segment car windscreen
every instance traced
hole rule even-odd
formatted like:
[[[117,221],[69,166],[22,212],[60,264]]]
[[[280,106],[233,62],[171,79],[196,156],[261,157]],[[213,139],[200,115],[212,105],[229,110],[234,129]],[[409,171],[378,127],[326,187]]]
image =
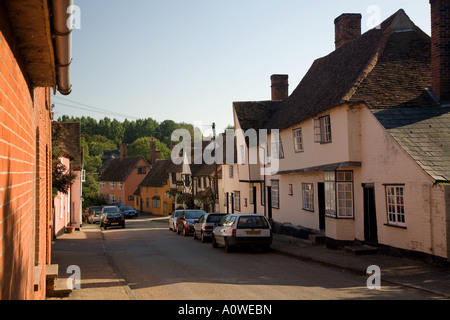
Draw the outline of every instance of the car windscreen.
[[[244,216],[239,219],[237,226],[238,229],[253,229],[257,228],[262,229],[268,229],[269,225],[267,221],[264,217],[258,216]]]
[[[217,221],[217,223],[221,221],[224,216],[225,215],[209,215],[207,219],[207,222],[211,222],[216,223]]]
[[[203,211],[186,211],[185,215],[185,219],[198,219],[204,214],[206,213]]]
[[[102,210],[106,213],[120,213],[119,208],[115,207],[113,208],[105,208]]]
[[[120,209],[123,211],[130,210],[134,210],[134,208],[130,206],[125,206]]]
[[[108,212],[107,214],[107,218],[118,218],[122,217],[122,214],[118,212]]]

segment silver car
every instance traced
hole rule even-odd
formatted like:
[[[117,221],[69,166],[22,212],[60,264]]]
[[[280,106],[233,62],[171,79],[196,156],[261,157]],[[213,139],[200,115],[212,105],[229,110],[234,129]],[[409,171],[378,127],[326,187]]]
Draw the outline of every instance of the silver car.
[[[176,210],[170,215],[169,220],[169,230],[176,232],[177,230],[176,221],[181,212],[185,211],[183,210]]]
[[[212,240],[212,247],[217,248],[219,244],[224,246],[226,252],[230,252],[232,247],[241,246],[255,246],[268,250],[272,243],[272,230],[269,222],[263,215],[257,214],[231,214],[225,216],[213,231]]]
[[[227,214],[223,213],[207,213],[202,216],[194,225],[194,240],[199,239],[204,243],[205,242],[212,237],[213,229],[219,224],[222,219]]]

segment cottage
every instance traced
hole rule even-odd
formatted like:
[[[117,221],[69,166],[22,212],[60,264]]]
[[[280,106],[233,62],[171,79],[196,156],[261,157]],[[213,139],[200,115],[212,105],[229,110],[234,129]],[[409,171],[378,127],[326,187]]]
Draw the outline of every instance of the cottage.
[[[444,103],[450,100],[448,93],[450,82],[442,77],[448,76],[448,64],[441,60],[450,57],[446,43],[443,25],[448,26],[448,16],[450,1],[431,1],[433,26],[432,39],[416,26],[402,9],[387,19],[378,27],[361,34],[361,14],[344,14],[336,19],[336,50],[324,57],[316,60],[293,93],[288,95],[288,76],[275,74],[272,78],[272,101],[248,102],[234,102],[233,107],[236,129],[265,129],[269,131],[269,143],[253,145],[247,141],[236,147],[247,157],[256,149],[263,149],[265,155],[277,160],[277,169],[261,176],[262,159],[257,166],[248,163],[238,164],[240,187],[240,198],[250,198],[258,204],[253,207],[240,207],[241,211],[265,213],[277,223],[288,223],[325,235],[330,248],[357,242],[372,243],[385,250],[418,254],[438,259],[450,259],[449,201],[450,141],[450,108]]]

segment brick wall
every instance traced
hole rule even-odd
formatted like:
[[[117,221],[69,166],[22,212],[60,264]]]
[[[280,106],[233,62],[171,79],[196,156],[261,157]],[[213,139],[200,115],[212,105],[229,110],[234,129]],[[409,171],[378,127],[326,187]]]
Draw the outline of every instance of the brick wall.
[[[46,88],[33,88],[29,86],[30,81],[24,74],[19,52],[11,30],[7,24],[8,20],[0,5],[0,299],[45,299],[45,266],[51,261],[49,224],[51,208],[51,147],[50,90]]]
[[[432,43],[432,90],[438,95],[442,101],[450,102],[450,0],[430,0],[431,8],[431,21]]]

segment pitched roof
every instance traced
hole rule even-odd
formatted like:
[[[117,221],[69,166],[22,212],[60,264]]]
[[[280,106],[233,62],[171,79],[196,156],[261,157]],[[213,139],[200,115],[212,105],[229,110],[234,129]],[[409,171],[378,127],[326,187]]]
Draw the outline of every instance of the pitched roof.
[[[425,89],[431,85],[431,45],[430,37],[417,27],[413,23],[403,10],[399,11],[384,21],[379,27],[368,31],[357,38],[343,45],[325,57],[316,60],[293,93],[285,101],[272,103],[262,102],[234,103],[235,110],[241,124],[245,127],[251,126],[255,129],[286,129],[318,114],[346,102],[365,102],[369,108],[404,107],[424,107],[437,105]]]
[[[172,164],[172,160],[158,160],[154,165],[150,171],[141,183],[140,186],[145,187],[162,187],[167,184],[169,178],[169,174],[168,170]]]
[[[141,156],[134,157],[127,157],[122,160],[118,159],[113,159],[103,173],[99,179],[99,181],[124,182],[138,164],[140,160],[144,160],[147,167],[151,167],[150,166],[145,158]]]
[[[417,163],[426,172],[436,181],[450,181],[450,107],[437,107],[431,108],[396,108],[372,110],[374,115],[390,134],[401,146]]]

